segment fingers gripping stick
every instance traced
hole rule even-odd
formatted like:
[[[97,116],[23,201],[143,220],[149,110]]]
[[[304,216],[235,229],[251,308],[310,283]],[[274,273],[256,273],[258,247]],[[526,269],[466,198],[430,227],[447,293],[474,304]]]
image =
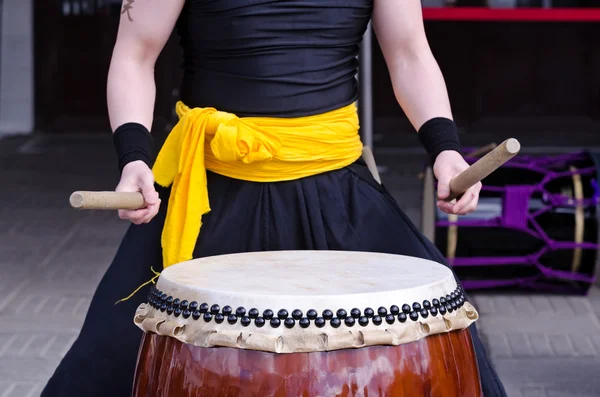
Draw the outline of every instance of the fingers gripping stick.
[[[479,182],[512,158],[520,151],[520,143],[514,137],[506,140],[490,152],[473,164],[467,169],[450,181],[450,195],[444,200],[449,202],[460,196],[471,187]]]
[[[86,191],[75,191],[70,197],[70,204],[73,208],[81,210],[85,209],[96,210],[133,210],[145,208],[146,204],[142,194],[138,192],[118,192],[100,191],[96,192]]]
[[[513,157],[520,151],[520,144],[515,138],[510,138],[501,144],[472,165],[466,170],[450,181],[450,188],[451,192],[446,201],[451,201],[464,193],[472,186],[486,177]],[[89,191],[75,191],[70,198],[70,203],[73,208],[81,210],[85,209],[96,210],[133,210],[147,207],[141,192],[117,192],[101,191],[97,192]]]

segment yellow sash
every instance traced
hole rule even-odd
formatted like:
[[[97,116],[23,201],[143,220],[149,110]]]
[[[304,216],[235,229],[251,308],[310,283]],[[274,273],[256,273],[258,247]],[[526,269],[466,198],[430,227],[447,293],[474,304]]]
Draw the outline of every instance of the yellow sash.
[[[239,118],[233,114],[219,111],[213,108],[190,108],[179,101],[175,107],[180,120],[168,137],[159,154],[153,169],[156,182],[163,187],[172,186],[162,240],[164,268],[191,259],[202,222],[200,217],[210,211],[206,170],[232,178],[258,182],[275,182],[292,180],[342,168],[356,161],[362,155],[362,144],[358,133],[359,123],[356,105],[352,104],[320,115],[294,118],[273,118],[251,117]]]

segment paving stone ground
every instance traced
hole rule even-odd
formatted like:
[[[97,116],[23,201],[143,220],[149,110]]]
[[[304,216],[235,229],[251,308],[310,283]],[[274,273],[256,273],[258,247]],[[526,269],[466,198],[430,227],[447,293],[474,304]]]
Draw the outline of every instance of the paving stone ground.
[[[0,397],[36,397],[77,334],[95,288],[113,256],[127,225],[112,212],[77,212],[68,207],[68,195],[75,190],[112,190],[117,180],[114,154],[108,137],[71,136],[33,137],[0,140],[0,290]],[[591,397],[600,395],[600,289],[594,287],[587,298],[510,293],[478,293],[473,299],[481,315],[479,324],[485,343],[511,397]],[[389,154],[378,155],[378,161],[389,169],[383,176],[389,188],[410,217],[418,224],[421,183],[416,177],[423,158],[417,154]]]

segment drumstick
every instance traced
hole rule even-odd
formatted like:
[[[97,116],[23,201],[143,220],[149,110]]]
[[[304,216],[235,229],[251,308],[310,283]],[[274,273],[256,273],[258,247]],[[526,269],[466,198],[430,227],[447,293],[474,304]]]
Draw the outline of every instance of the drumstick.
[[[471,157],[478,157],[496,148],[497,144],[493,142],[482,147],[478,148],[473,151],[466,154],[466,156]]]
[[[486,177],[513,157],[520,151],[520,143],[515,138],[510,138],[503,142],[456,177],[450,181],[450,195],[444,201],[451,201],[461,195],[474,185]]]
[[[116,210],[120,209],[125,210],[132,210],[144,208],[146,205],[142,193],[138,192],[121,192],[99,191],[95,192],[89,191],[77,191],[72,193],[69,200],[72,207],[76,209],[89,209],[112,210]]]
[[[466,153],[463,157],[478,157],[492,150],[497,147],[496,143],[493,142],[478,148],[471,152]],[[425,172],[421,172],[417,175],[420,180],[424,179],[425,175]]]
[[[520,149],[520,144],[515,138],[510,138],[505,141],[472,165],[466,170],[450,181],[450,186],[451,194],[445,201],[451,201],[464,193],[472,186],[483,179],[517,154]],[[141,209],[145,207],[145,202],[143,196],[140,192],[116,192],[102,191],[98,192],[86,191],[75,191],[70,198],[70,204],[74,209],[127,210]]]

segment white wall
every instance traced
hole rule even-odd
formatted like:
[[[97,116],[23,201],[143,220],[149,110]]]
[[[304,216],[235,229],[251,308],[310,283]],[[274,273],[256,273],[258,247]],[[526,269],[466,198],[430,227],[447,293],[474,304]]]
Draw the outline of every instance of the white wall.
[[[0,39],[0,136],[7,135],[32,133],[34,126],[34,68],[33,45],[33,0],[0,0],[2,5],[1,22],[2,33]]]

